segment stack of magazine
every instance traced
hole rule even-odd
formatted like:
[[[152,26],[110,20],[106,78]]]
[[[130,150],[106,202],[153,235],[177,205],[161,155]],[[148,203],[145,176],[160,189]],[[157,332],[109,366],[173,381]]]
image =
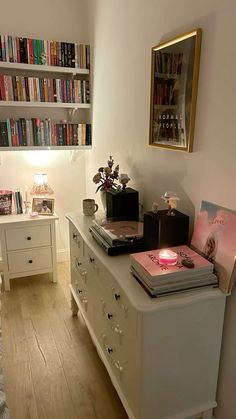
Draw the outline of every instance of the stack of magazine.
[[[154,297],[174,293],[205,287],[218,287],[218,279],[213,272],[213,264],[187,246],[177,246],[169,249],[178,254],[177,255],[177,263],[174,265],[161,264],[159,260],[159,253],[161,249],[157,249],[149,251],[145,251],[130,255],[131,265],[131,271],[134,276],[141,284],[143,286],[150,296]]]
[[[94,219],[90,228],[90,231],[95,240],[96,240],[109,255],[116,255],[120,253],[140,251],[143,250],[143,223],[136,221],[114,221],[105,219],[101,220]]]

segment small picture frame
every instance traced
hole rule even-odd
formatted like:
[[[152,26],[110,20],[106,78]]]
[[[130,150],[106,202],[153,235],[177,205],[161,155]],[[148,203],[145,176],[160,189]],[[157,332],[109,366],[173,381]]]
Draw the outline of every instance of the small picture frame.
[[[55,201],[54,199],[46,198],[33,198],[32,207],[32,212],[38,212],[39,215],[45,215],[49,216],[54,214],[54,207]]]

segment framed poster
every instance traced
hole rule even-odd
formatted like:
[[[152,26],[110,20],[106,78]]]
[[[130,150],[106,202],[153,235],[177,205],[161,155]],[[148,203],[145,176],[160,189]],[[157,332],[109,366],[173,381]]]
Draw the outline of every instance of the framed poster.
[[[236,212],[206,201],[202,201],[200,211],[197,217],[191,242],[191,246],[194,250],[199,252],[206,258],[213,263],[214,263],[215,271],[219,279],[219,285],[222,291],[226,293],[231,291],[236,277],[236,267],[235,263],[236,257]]]
[[[183,151],[191,152],[193,143],[198,78],[200,57],[201,37],[201,29],[194,30],[152,48],[151,81],[150,118],[150,132],[149,145],[154,146],[175,149]]]

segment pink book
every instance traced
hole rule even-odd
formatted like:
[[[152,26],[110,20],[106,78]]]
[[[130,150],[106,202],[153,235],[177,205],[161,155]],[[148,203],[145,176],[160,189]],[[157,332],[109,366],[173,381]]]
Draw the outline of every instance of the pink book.
[[[170,250],[177,253],[177,263],[174,265],[161,264],[159,258],[159,254],[162,249],[158,249],[132,254],[130,256],[131,264],[141,275],[144,274],[146,278],[153,280],[157,279],[160,277],[170,278],[195,276],[201,274],[213,273],[213,264],[187,246],[184,245],[182,246],[171,247]],[[194,267],[190,269],[182,264],[183,259],[190,261],[194,264]]]
[[[235,265],[236,251],[236,212],[227,209],[206,201],[202,201],[200,211],[197,217],[191,242],[191,246],[205,256],[209,260],[213,262],[219,279],[219,286],[223,292],[228,292],[232,290],[236,275]]]

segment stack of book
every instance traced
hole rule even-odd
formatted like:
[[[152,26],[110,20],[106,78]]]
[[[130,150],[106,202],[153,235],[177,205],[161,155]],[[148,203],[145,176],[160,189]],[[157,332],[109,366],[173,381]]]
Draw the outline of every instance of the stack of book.
[[[218,279],[213,272],[214,265],[187,246],[177,246],[170,249],[177,254],[177,261],[175,265],[161,264],[159,258],[160,249],[142,252],[130,255],[131,265],[131,271],[134,276],[141,284],[145,289],[149,295],[153,297],[195,289],[205,287],[218,287]]]

